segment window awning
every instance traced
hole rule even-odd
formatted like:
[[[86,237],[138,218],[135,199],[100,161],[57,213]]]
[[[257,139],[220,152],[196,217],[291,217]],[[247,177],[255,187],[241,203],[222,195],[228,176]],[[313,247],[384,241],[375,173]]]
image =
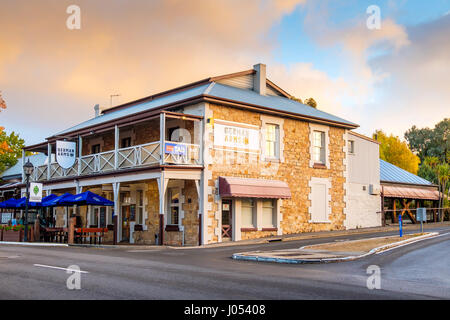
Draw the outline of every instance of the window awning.
[[[384,197],[414,199],[435,200],[439,200],[439,194],[438,190],[434,190],[429,188],[417,188],[413,187],[395,186],[383,186],[383,191]]]
[[[257,198],[271,198],[275,199],[284,198],[291,198],[291,194],[290,189],[286,182],[275,180],[256,179],[229,177],[219,177],[219,193],[221,197],[234,197]]]

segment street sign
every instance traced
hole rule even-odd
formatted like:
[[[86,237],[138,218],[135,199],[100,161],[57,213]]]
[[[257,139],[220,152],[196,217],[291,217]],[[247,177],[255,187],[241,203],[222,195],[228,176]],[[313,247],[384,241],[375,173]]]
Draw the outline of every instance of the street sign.
[[[43,187],[42,183],[30,183],[30,196],[29,201],[32,202],[41,202],[42,198],[42,187]]]
[[[425,222],[427,220],[426,209],[427,208],[417,208],[417,215],[416,220],[419,221]]]
[[[417,208],[416,216],[416,220],[421,222],[421,233],[423,233],[423,224],[424,220],[426,223],[427,217],[426,212],[426,208]]]

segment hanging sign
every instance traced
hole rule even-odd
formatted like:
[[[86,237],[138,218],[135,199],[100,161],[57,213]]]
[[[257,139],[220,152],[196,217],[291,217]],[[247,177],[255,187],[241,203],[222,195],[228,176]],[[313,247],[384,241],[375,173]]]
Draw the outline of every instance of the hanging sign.
[[[42,183],[32,183],[34,182],[30,183],[30,196],[29,201],[32,202],[41,202],[42,198],[42,187],[43,187]]]
[[[65,141],[56,141],[56,158],[57,162],[62,168],[67,169],[73,166],[75,162],[76,156],[76,144],[75,142]]]
[[[259,129],[251,127],[248,125],[242,124],[242,126],[236,125],[231,125],[219,123],[216,121],[214,125],[214,147],[222,147],[226,149],[230,149],[235,151],[254,152],[258,152],[260,148],[259,141]]]

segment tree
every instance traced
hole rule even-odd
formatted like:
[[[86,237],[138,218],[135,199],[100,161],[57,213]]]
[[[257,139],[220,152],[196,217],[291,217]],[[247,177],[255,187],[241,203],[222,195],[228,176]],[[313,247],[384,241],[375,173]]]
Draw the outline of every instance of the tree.
[[[306,104],[314,108],[317,108],[317,102],[312,98],[307,99],[305,100],[305,104]]]
[[[438,157],[442,163],[449,163],[450,159],[450,118],[446,118],[435,125],[434,129],[424,128],[420,129],[414,126],[405,132],[404,136],[408,143],[412,151],[416,152],[422,162],[424,161],[425,157]]]
[[[10,151],[8,144],[4,141],[0,143],[0,155],[2,154]],[[5,109],[6,109],[6,103],[2,97],[1,90],[0,93],[0,112]],[[3,132],[4,128],[5,127],[0,126],[0,134]],[[1,169],[0,171],[1,173]]]
[[[0,151],[0,172],[2,172],[8,168],[16,164],[18,159],[18,158],[22,156],[22,148],[25,147],[25,141],[19,137],[19,135],[14,132],[8,135],[3,130],[0,134],[0,145],[6,145],[6,148],[2,148]]]
[[[291,96],[290,99],[298,102],[304,104],[308,105],[314,108],[317,108],[317,103],[313,98],[309,98],[303,101],[301,98],[298,98],[294,96]]]
[[[444,163],[437,166],[437,175],[439,183],[439,189],[440,193],[439,200],[439,208],[445,207],[444,206],[444,196],[447,186],[447,184],[450,178],[450,166],[446,163]],[[440,221],[442,222],[444,217],[442,209],[441,208]]]
[[[384,160],[414,174],[417,174],[420,161],[419,157],[413,154],[409,148],[406,142],[402,142],[399,137],[391,135],[387,136],[383,131],[377,130],[373,136],[374,139],[380,142],[380,159]]]

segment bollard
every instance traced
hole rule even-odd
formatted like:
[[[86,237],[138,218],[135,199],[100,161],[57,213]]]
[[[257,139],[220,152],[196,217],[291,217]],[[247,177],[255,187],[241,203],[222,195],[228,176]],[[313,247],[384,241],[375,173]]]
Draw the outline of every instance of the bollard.
[[[402,215],[399,215],[398,220],[399,218],[399,230],[400,236],[401,238],[403,234],[402,229]]]

